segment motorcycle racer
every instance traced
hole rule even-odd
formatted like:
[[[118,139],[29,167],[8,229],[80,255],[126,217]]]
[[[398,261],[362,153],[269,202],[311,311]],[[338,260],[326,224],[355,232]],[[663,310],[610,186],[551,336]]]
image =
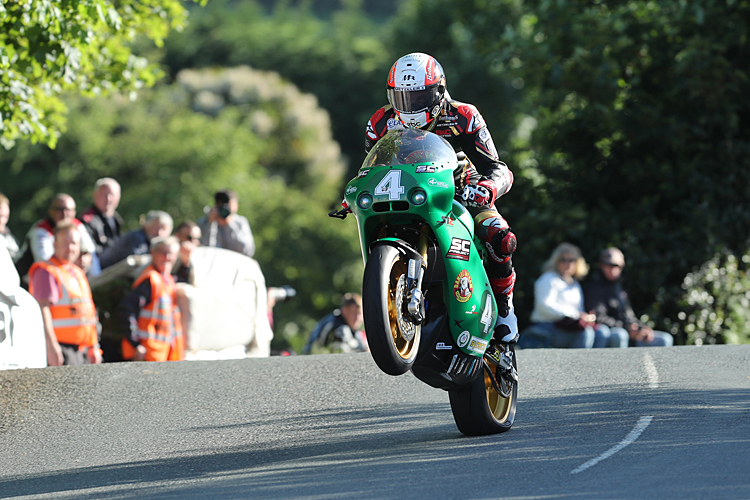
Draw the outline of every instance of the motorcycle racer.
[[[475,106],[452,99],[447,90],[443,68],[433,57],[423,53],[411,53],[400,58],[393,65],[388,75],[387,92],[389,104],[374,112],[367,125],[365,136],[366,153],[391,129],[408,127],[430,131],[446,139],[457,153],[463,152],[469,161],[460,163],[454,174],[457,200],[465,206],[475,220],[475,232],[483,242],[488,255],[484,264],[499,310],[493,339],[505,344],[514,344],[518,338],[518,329],[512,298],[516,276],[512,263],[512,255],[516,247],[516,238],[507,222],[494,207],[495,200],[509,191],[513,182],[513,176],[506,164],[500,161],[492,139],[483,118]]]

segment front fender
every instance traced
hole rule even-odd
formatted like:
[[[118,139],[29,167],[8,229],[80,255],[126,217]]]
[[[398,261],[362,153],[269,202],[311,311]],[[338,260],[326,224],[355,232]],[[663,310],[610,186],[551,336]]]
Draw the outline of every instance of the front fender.
[[[370,244],[368,254],[372,252],[375,247],[381,245],[389,245],[394,247],[401,253],[409,258],[417,259],[421,261],[422,257],[411,245],[401,239],[392,237],[386,237],[374,241]]]

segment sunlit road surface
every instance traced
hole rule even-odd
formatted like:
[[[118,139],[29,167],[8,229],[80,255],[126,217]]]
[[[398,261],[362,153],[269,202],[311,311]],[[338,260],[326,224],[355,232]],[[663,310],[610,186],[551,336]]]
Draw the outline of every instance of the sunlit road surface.
[[[328,499],[333,498],[464,499],[750,499],[750,345],[637,349],[518,351],[520,386],[517,421],[509,433],[477,438],[462,437],[454,425],[446,393],[426,386],[409,374],[393,378],[379,372],[369,355],[326,355],[229,361],[119,364],[0,372],[0,498]]]

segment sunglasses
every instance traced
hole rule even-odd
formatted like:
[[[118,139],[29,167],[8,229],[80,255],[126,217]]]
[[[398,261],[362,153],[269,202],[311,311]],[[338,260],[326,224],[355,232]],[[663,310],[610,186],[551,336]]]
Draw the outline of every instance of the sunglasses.
[[[577,261],[577,259],[573,258],[562,258],[557,262],[562,263],[573,263]]]

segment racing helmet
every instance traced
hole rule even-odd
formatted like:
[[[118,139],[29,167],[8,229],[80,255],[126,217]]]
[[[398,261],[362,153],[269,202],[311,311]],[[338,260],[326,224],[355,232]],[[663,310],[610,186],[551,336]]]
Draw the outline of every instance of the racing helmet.
[[[389,102],[404,125],[411,128],[417,128],[425,130],[432,130],[444,102],[446,90],[446,81],[442,67],[435,58],[423,53],[411,53],[400,58],[394,63],[388,75],[387,92]]]

